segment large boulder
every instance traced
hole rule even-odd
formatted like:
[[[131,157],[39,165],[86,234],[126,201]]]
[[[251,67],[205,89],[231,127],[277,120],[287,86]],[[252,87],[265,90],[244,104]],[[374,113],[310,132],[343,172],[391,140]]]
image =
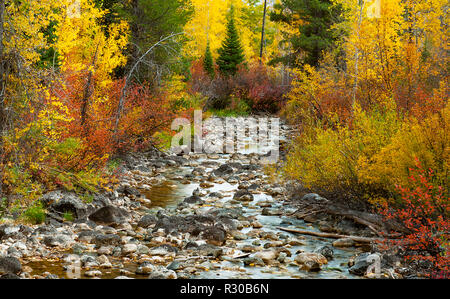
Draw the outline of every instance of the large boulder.
[[[48,205],[47,216],[56,220],[61,221],[65,221],[64,216],[68,213],[72,216],[74,220],[81,219],[87,217],[89,210],[89,208],[79,197],[72,193],[64,193],[60,191],[56,191],[45,194],[41,199],[41,201]]]
[[[110,224],[116,224],[125,222],[129,216],[128,212],[126,210],[113,206],[106,206],[99,209],[93,213],[89,215],[89,220],[91,220],[97,223]]]

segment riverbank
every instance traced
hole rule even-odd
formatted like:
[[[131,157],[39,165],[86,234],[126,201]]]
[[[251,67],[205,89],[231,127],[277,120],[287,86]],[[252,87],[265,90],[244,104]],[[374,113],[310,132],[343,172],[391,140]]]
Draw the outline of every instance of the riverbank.
[[[347,219],[307,216],[299,217],[299,204],[311,200],[326,200],[315,194],[298,195],[293,185],[275,183],[262,164],[262,156],[252,151],[252,146],[248,146],[245,154],[197,154],[183,155],[167,154],[156,151],[127,155],[120,167],[120,181],[111,192],[95,195],[91,203],[86,203],[74,194],[58,191],[48,193],[42,199],[47,211],[47,220],[45,224],[34,226],[11,223],[0,224],[0,273],[9,277],[32,278],[286,278],[346,278],[373,277],[377,274],[365,274],[370,264],[366,258],[377,250],[370,244],[359,244],[347,239],[336,239],[293,233],[285,230],[304,230],[312,232],[332,231],[347,235],[373,237],[373,231]],[[380,277],[403,278],[399,259],[392,255],[380,255]],[[279,143],[288,143],[293,130],[282,123]],[[63,216],[69,212],[74,220],[69,221]],[[207,132],[214,132],[218,128],[210,127]],[[238,125],[244,118],[235,118]]]

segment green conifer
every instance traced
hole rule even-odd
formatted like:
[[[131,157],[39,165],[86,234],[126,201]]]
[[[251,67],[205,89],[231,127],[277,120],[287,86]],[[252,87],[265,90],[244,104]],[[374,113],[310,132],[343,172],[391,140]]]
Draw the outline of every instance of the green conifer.
[[[218,50],[219,56],[217,63],[220,72],[224,75],[229,76],[235,75],[238,69],[238,66],[244,62],[244,52],[242,47],[240,43],[239,36],[235,25],[234,16],[234,9],[232,6],[231,9],[229,19],[227,26],[227,34],[225,39],[222,44],[222,47]]]
[[[210,77],[214,77],[215,73],[214,68],[214,64],[209,42],[208,41],[204,57],[203,65],[204,69],[209,75]]]

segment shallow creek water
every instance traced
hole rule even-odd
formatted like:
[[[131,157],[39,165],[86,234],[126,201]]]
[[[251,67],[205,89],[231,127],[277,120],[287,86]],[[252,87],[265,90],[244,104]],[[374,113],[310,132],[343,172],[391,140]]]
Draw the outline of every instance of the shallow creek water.
[[[342,249],[333,247],[334,254],[334,258],[324,267],[322,271],[316,272],[299,271],[298,266],[293,264],[282,269],[277,269],[277,267],[241,266],[241,271],[224,270],[224,268],[234,269],[239,265],[233,262],[224,261],[216,268],[210,268],[206,271],[200,274],[197,278],[255,278],[260,279],[283,278],[358,278],[348,273],[347,266],[349,258],[355,255],[360,250],[353,248]],[[267,216],[261,215],[261,209],[258,205],[259,202],[272,202],[272,208],[280,207],[282,204],[273,199],[270,195],[263,193],[259,194],[255,194],[253,202],[243,206],[244,216],[256,216],[257,219],[263,226],[262,230],[275,233],[281,233],[277,227],[286,227],[310,230],[313,231],[319,231],[317,227],[296,218],[281,216]],[[194,182],[187,184],[183,184],[176,180],[169,179],[159,185],[151,187],[151,190],[142,192],[153,202],[148,208],[162,207],[160,208],[169,208],[174,207],[186,197],[191,195],[193,191],[199,187],[199,182]],[[312,252],[318,248],[327,245],[331,246],[332,239],[319,238],[312,236],[301,236],[304,245],[290,247],[289,250],[293,257],[299,251]],[[226,196],[219,201],[219,205],[223,204],[232,199],[233,194],[238,189],[238,184],[225,183],[213,183],[214,186],[209,189],[210,192],[220,192]],[[181,169],[174,169],[167,171],[165,175],[169,178],[174,175],[183,175],[192,172],[193,167],[184,167]],[[199,165],[203,162],[219,162],[220,165],[228,161],[229,155],[223,155],[218,159],[198,159]],[[257,238],[250,238],[241,242],[250,246]],[[201,208],[201,212],[206,212],[210,209],[214,209],[214,205]],[[300,237],[287,232],[282,233],[290,237]],[[250,228],[244,228],[241,232],[246,233],[252,230],[251,226]],[[261,247],[267,241],[261,240]],[[214,168],[207,168],[206,171],[210,171]]]
[[[286,210],[281,201],[264,192],[257,192],[254,196],[254,201],[241,203],[244,216],[255,217],[262,226],[261,230],[292,238],[297,238],[303,245],[288,247],[293,259],[299,251],[312,252],[325,245],[331,246],[334,252],[334,258],[318,272],[301,271],[295,263],[284,263],[279,266],[257,266],[251,265],[245,266],[239,259],[221,260],[213,260],[205,257],[195,261],[196,265],[204,265],[204,269],[191,278],[231,278],[235,279],[244,278],[270,279],[285,278],[358,278],[349,274],[347,264],[350,258],[360,251],[356,248],[342,249],[332,247],[333,240],[307,236],[302,236],[280,231],[277,227],[286,227],[318,231],[316,226],[292,217],[280,216],[262,216],[263,203],[267,202],[272,209]],[[187,181],[183,178],[186,174],[190,174],[198,164],[206,167],[205,172],[209,173],[220,165],[232,162],[230,154],[219,154],[214,156],[200,155],[194,155],[189,158],[189,166],[174,166],[168,167],[159,175],[163,178],[161,182],[139,191],[152,202],[144,206],[152,212],[162,209],[173,209],[201,185],[199,180]],[[224,197],[199,207],[195,213],[204,213],[211,209],[229,205],[238,187],[238,183],[234,184],[222,181],[207,189],[208,193],[215,192],[220,192]],[[147,276],[134,274],[137,267],[137,262],[119,257],[111,257],[110,260],[113,266],[111,269],[101,269],[102,273],[101,278],[113,278],[124,275],[123,269],[130,271],[125,275],[131,278],[147,278]],[[47,272],[57,275],[61,278],[67,278],[67,274],[63,267],[64,262],[60,260],[30,261],[25,263],[33,269],[32,274],[41,274]],[[252,245],[254,241],[259,241],[261,246],[271,241],[249,237],[248,239],[236,242],[239,246]],[[251,145],[245,146],[245,155],[254,152],[255,147]],[[262,167],[259,171],[262,176],[261,183],[267,182],[266,176]],[[240,231],[246,234],[251,231],[253,227],[246,227]],[[285,140],[287,136],[280,136],[280,140]],[[245,164],[245,159],[237,162]],[[82,272],[82,278],[86,278]]]

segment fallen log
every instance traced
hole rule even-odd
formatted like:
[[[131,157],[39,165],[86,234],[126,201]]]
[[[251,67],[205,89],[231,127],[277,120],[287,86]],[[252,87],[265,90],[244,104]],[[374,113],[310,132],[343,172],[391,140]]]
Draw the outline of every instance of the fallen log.
[[[365,243],[363,244],[384,240],[381,238],[374,238],[364,237],[345,235],[336,234],[332,233],[316,232],[306,230],[292,229],[280,227],[276,227],[279,229],[283,231],[300,234],[309,235],[325,238],[330,238],[339,239],[346,238],[351,239],[357,243]]]
[[[388,231],[395,231],[403,233],[407,233],[409,232],[404,226],[399,223],[392,221],[386,222],[386,220],[380,215],[363,212],[347,209],[335,205],[331,205],[326,208],[326,213],[347,218],[352,220],[356,223],[358,223],[367,227],[379,236],[381,237],[386,236]]]

